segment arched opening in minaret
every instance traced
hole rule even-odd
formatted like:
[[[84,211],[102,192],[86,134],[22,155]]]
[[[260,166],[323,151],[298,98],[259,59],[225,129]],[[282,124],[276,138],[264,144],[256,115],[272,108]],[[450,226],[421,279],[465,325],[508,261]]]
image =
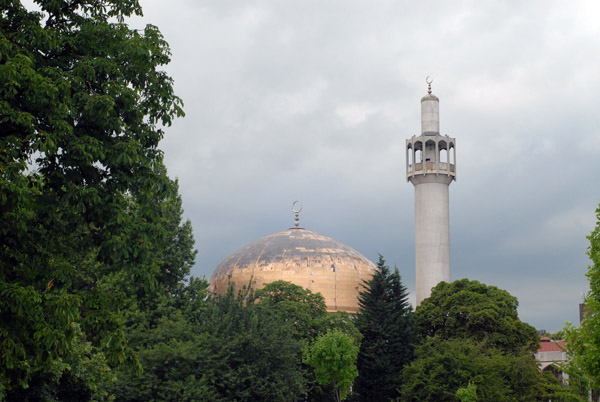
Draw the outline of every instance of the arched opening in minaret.
[[[412,144],[409,144],[407,147],[407,162],[408,166],[412,166],[413,162],[413,151]]]
[[[450,142],[448,148],[448,160],[451,166],[455,164],[455,150],[454,143]]]
[[[423,161],[423,146],[422,142],[418,141],[414,144],[415,153],[414,151],[414,162],[417,163],[422,163]]]
[[[448,161],[448,147],[446,141],[442,140],[438,142],[439,156],[439,162],[442,163],[447,163]]]
[[[435,168],[436,161],[437,157],[436,145],[435,141],[431,140],[427,140],[429,141],[426,141],[425,146],[424,157],[426,165],[424,170],[434,170]]]

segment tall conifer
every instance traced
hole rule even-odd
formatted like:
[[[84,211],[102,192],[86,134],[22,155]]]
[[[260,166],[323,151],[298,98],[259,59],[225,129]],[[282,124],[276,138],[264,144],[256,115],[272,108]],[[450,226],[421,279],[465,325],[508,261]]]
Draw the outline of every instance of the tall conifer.
[[[365,282],[366,289],[359,294],[359,311],[356,318],[356,325],[364,337],[361,344],[357,364],[359,375],[355,382],[355,388],[362,401],[387,401],[395,399],[399,396],[398,390],[401,386],[401,374],[403,367],[413,359],[418,334],[406,287],[402,284],[400,274],[396,268],[392,274],[384,259],[380,254],[376,272],[370,281]]]

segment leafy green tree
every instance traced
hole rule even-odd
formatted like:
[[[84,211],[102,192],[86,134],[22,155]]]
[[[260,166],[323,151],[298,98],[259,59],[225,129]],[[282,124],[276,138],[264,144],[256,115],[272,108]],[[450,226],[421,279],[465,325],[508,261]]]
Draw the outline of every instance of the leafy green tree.
[[[77,335],[70,346],[72,352],[67,358],[60,362],[55,363],[60,366],[55,373],[34,373],[30,379],[28,388],[17,388],[9,391],[3,400],[7,402],[46,401],[76,402],[89,400],[100,401],[110,400],[110,395],[106,392],[105,387],[115,380],[115,375],[106,362],[104,355],[83,338],[81,331],[77,328]]]
[[[159,401],[293,401],[306,392],[306,382],[302,371],[298,369],[302,354],[302,342],[294,337],[295,333],[290,323],[285,321],[268,309],[247,303],[247,294],[236,297],[232,287],[226,295],[208,297],[208,283],[204,280],[192,279],[188,285],[174,297],[163,296],[155,309],[149,312],[139,310],[130,313],[132,325],[128,335],[143,368],[141,375],[124,367],[118,368],[118,381],[109,387],[109,393],[116,396],[116,400],[126,402]]]
[[[147,239],[154,252],[153,258],[161,268],[157,276],[157,286],[151,291],[144,292],[145,287],[143,283],[129,281],[121,277],[122,272],[106,279],[106,284],[102,288],[106,294],[88,298],[88,303],[95,301],[104,305],[106,310],[121,326],[119,333],[122,339],[127,339],[131,333],[129,329],[131,325],[137,326],[146,316],[156,321],[159,315],[156,310],[156,306],[160,300],[188,293],[190,286],[184,287],[181,281],[175,287],[173,278],[181,279],[188,273],[195,254],[193,250],[193,239],[189,222],[181,224],[181,201],[177,193],[177,184],[173,182],[169,189],[174,198],[168,197],[154,205],[158,218],[148,225],[148,231],[155,233]],[[33,373],[28,388],[18,391],[18,388],[8,393],[8,400],[36,400],[34,395],[60,395],[59,400],[69,400],[65,394],[65,389],[81,389],[80,393],[73,393],[73,400],[88,400],[81,395],[87,395],[96,399],[108,397],[105,388],[105,384],[114,380],[109,375],[110,370],[104,351],[100,345],[94,346],[94,342],[86,343],[86,354],[75,353],[80,349],[81,337],[90,338],[91,333],[73,339],[68,352],[60,358],[53,367],[54,371],[41,371]],[[136,345],[135,340],[128,340],[127,349],[137,364],[137,359],[132,350]],[[78,324],[74,324],[79,329],[90,317],[82,316]],[[132,202],[131,214],[137,219],[138,211],[136,205]],[[109,306],[111,302],[121,308],[120,312],[111,311]],[[85,364],[89,360],[95,361],[95,365]],[[95,372],[108,374],[102,376],[94,375]],[[192,277],[190,284],[196,283]],[[70,384],[65,388],[64,383]]]
[[[263,303],[267,303],[281,307],[285,307],[285,305],[295,303],[301,303],[308,311],[311,315],[316,316],[326,313],[326,306],[324,297],[319,293],[315,293],[298,285],[281,280],[270,283],[266,284],[261,288],[254,291],[254,299]]]
[[[319,335],[322,335],[333,330],[338,330],[350,336],[358,346],[361,344],[363,337],[362,335],[356,326],[355,321],[355,315],[342,311],[338,311],[333,313],[327,313],[320,317],[318,321]]]
[[[579,400],[575,392],[561,388],[554,377],[541,373],[532,352],[537,349],[538,339],[535,329],[519,320],[517,312],[518,301],[506,291],[474,281],[463,279],[450,284],[442,282],[432,289],[431,296],[423,301],[416,311],[421,327],[422,342],[418,349],[416,358],[403,372],[404,379],[402,394],[405,401],[456,401],[457,392],[467,398],[473,391],[465,388],[465,384],[473,384],[478,401],[572,401]]]
[[[314,368],[317,380],[323,385],[333,385],[335,398],[338,402],[345,399],[351,386],[358,373],[355,365],[359,348],[351,336],[338,330],[332,330],[323,335],[319,336],[313,344],[305,349],[304,356],[304,361]]]
[[[518,300],[507,292],[494,286],[489,286],[476,281],[462,279],[450,283],[442,282],[432,289],[431,296],[423,301],[416,311],[423,338],[436,337],[441,340],[456,338],[464,338],[471,339],[477,342],[485,342],[488,346],[512,353],[519,353],[524,350],[535,352],[540,344],[535,328],[519,320],[517,311]]]
[[[509,402],[519,401],[528,402],[549,400],[549,383],[540,371],[532,354],[524,353],[516,355],[508,354],[494,348],[490,348],[483,342],[477,343],[469,338],[456,338],[444,340],[437,338],[430,338],[418,348],[417,358],[405,368],[402,392],[403,401],[410,402],[456,402],[457,392],[466,384],[470,384],[472,389],[460,392],[474,393],[478,401]]]
[[[126,245],[134,244],[138,245],[138,256],[143,256],[145,260],[139,261],[140,265],[147,267],[152,275],[147,278],[150,283],[143,281],[134,281],[124,278],[116,284],[126,295],[126,302],[139,304],[142,309],[151,310],[156,307],[156,302],[161,300],[157,295],[161,293],[170,296],[175,296],[184,288],[183,283],[188,277],[195,258],[194,241],[190,220],[183,221],[182,201],[178,191],[178,182],[169,180],[159,196],[150,201],[141,202],[131,198],[128,207],[129,217],[136,227],[143,230],[143,234],[132,232],[122,233],[121,241]]]
[[[356,325],[363,336],[357,362],[358,375],[355,388],[362,401],[387,401],[396,399],[399,395],[399,389],[402,384],[402,368],[414,358],[414,348],[418,341],[418,332],[411,305],[408,301],[408,293],[401,281],[400,275],[397,269],[392,273],[386,265],[384,259],[380,254],[377,266],[377,270],[371,279],[365,283],[366,290],[359,293],[359,311],[356,317]]]
[[[309,290],[290,282],[282,281],[276,281],[265,285],[261,288],[254,291],[252,301],[259,304],[263,308],[269,309],[283,321],[289,321],[295,329],[299,339],[304,339],[309,342],[319,334],[320,330],[321,322],[327,314],[326,306],[324,297],[319,293],[313,293]]]
[[[200,362],[203,367],[203,374],[212,390],[224,401],[238,400],[243,401],[293,401],[306,392],[306,381],[302,372],[298,368],[302,353],[302,342],[294,337],[295,331],[290,322],[281,320],[277,314],[269,309],[251,304],[244,305],[247,299],[243,296],[235,298],[231,287],[229,292],[223,296],[216,295],[195,325],[196,330],[202,335],[200,347],[204,354]]]
[[[586,315],[579,328],[569,324],[566,329],[566,341],[570,356],[569,369],[588,385],[591,389],[600,390],[600,206],[596,211],[597,222],[595,228],[588,237],[590,244],[587,253],[593,263],[588,268],[586,275],[589,279],[590,289],[585,299]]]
[[[456,393],[456,397],[462,402],[476,402],[477,400],[477,396],[476,392],[477,390],[477,386],[471,382],[469,382],[469,383],[466,387],[462,387],[457,390]]]
[[[194,320],[207,309],[208,282],[192,278],[175,297],[162,292],[157,296],[158,300],[152,309],[139,309],[130,308],[127,312],[127,322],[126,329],[129,342],[140,362],[141,373],[126,366],[116,367],[117,380],[107,385],[107,393],[115,396],[117,401],[182,401],[217,400],[217,395],[211,391],[202,372],[203,367],[198,364],[203,355],[210,351],[203,351],[201,345],[202,335],[193,324]]]
[[[358,345],[362,336],[356,327],[352,316],[346,312],[327,313],[325,301],[320,293],[313,293],[309,290],[285,281],[278,281],[267,284],[261,288],[254,291],[252,297],[252,302],[256,304],[258,308],[267,309],[286,325],[290,325],[294,332],[293,337],[305,346],[314,342],[318,336],[326,333],[331,330],[336,329],[350,335]],[[304,397],[312,401],[329,400],[330,394],[328,387],[320,385],[315,376],[314,370],[302,362],[301,356],[299,356],[297,370],[305,376],[307,392]]]
[[[147,296],[166,282],[172,290],[185,274],[189,254],[186,250],[191,235],[189,224],[180,227],[177,218],[168,222],[160,207],[176,196],[176,185],[167,176],[158,145],[164,134],[160,126],[183,114],[180,99],[174,96],[171,79],[160,67],[169,62],[169,48],[156,27],[148,26],[142,31],[130,30],[123,20],[133,14],[142,15],[138,0],[73,1],[35,0],[41,12],[27,10],[18,0],[10,0],[0,4],[0,227],[0,395],[26,389],[32,381],[55,381],[39,387],[74,379],[93,382],[93,376],[74,375],[82,347],[110,367],[136,360],[125,338],[123,310],[136,299],[153,300]],[[172,237],[174,224],[182,232]],[[135,284],[135,292],[130,294],[127,284]]]

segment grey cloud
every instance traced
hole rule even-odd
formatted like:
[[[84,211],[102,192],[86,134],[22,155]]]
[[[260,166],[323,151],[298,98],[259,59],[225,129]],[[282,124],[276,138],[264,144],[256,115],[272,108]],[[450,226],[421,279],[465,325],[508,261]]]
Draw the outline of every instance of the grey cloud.
[[[420,97],[425,94],[424,76],[434,75],[433,92],[440,97],[441,131],[457,138],[458,181],[450,187],[452,278],[468,277],[504,288],[519,298],[521,317],[538,327],[557,331],[566,320],[575,321],[581,289],[585,291],[586,235],[594,224],[593,212],[600,199],[596,162],[600,156],[600,118],[596,107],[600,84],[600,33],[592,17],[599,9],[594,1],[558,2],[416,2],[402,1],[288,2],[276,1],[226,2],[142,1],[146,18],[134,22],[157,24],[172,47],[173,61],[166,69],[174,77],[177,93],[184,99],[187,116],[168,129],[163,145],[170,174],[179,178],[186,214],[192,221],[199,252],[194,274],[208,277],[218,262],[244,244],[292,225],[291,202],[299,198],[304,205],[303,225],[349,244],[374,261],[380,251],[392,266],[397,265],[408,288],[414,291],[413,188],[405,179],[404,139],[419,133]]]

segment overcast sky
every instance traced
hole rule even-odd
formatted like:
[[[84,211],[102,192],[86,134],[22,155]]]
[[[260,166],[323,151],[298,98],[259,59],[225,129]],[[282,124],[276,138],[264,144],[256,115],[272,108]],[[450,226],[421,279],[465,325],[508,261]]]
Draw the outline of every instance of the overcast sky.
[[[209,278],[214,267],[228,255],[249,242],[293,225],[292,201],[302,202],[301,225],[346,243],[374,261],[380,252],[391,266],[398,266],[407,289],[414,293],[414,187],[405,180],[405,138],[420,134],[420,98],[426,94],[425,76],[433,76],[433,93],[440,98],[440,130],[457,139],[457,181],[450,185],[451,278],[470,278],[505,289],[520,300],[520,318],[539,329],[558,330],[568,321],[578,322],[578,304],[588,287],[586,278],[588,235],[595,223],[595,210],[600,200],[600,115],[598,111],[600,87],[600,4],[596,1],[323,1],[252,1],[142,0],[145,18],[130,21],[135,27],[149,22],[159,27],[172,48],[172,63],[166,68],[185,103],[186,117],[175,122],[162,143],[170,175],[179,179],[186,217],[192,220],[198,253],[193,275]]]

